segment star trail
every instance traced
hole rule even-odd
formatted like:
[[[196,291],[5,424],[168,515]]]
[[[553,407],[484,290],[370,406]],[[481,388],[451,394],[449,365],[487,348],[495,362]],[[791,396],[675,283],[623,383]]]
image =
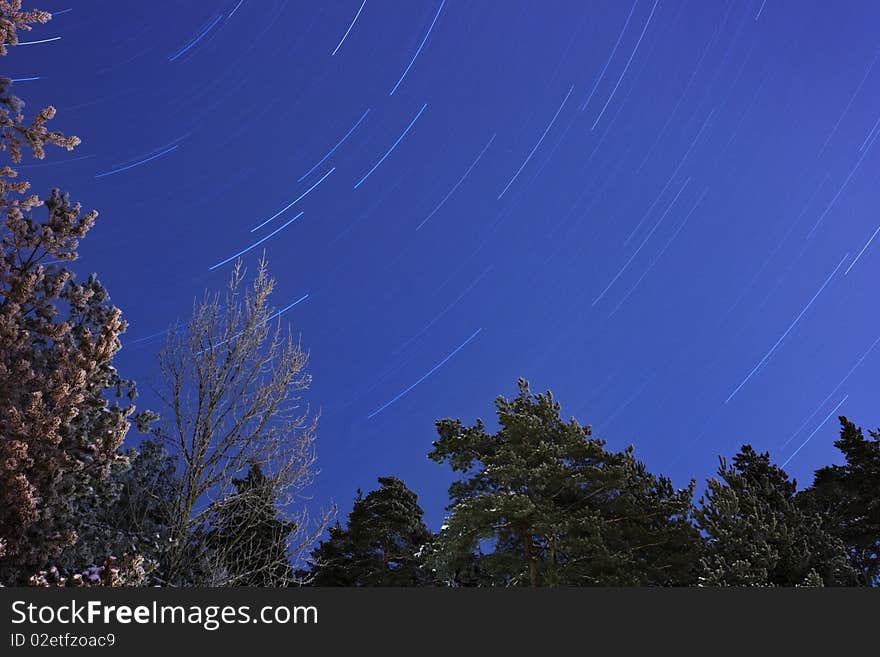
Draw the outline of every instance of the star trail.
[[[155,352],[168,332],[185,323],[195,298],[223,291],[232,261],[240,257],[251,274],[264,255],[277,282],[271,319],[289,324],[308,352],[313,385],[301,402],[320,411],[318,500],[347,499],[356,486],[371,487],[377,475],[398,475],[419,491],[425,509],[442,509],[447,483],[426,459],[439,417],[492,420],[494,397],[514,394],[517,376],[528,378],[534,390],[551,389],[563,408],[618,449],[632,443],[651,470],[668,472],[679,485],[713,474],[718,460],[748,441],[802,480],[833,458],[837,414],[876,423],[880,257],[880,63],[880,5],[713,0],[502,2],[347,0],[332,2],[216,0],[186,3],[91,0],[55,8],[53,21],[34,29],[6,59],[7,77],[27,87],[28,109],[55,105],[57,130],[82,137],[80,149],[24,165],[36,191],[58,186],[101,215],[73,267],[81,280],[96,271],[129,324],[117,364],[123,376],[146,382],[156,376]],[[138,408],[159,407],[148,385],[141,386]]]

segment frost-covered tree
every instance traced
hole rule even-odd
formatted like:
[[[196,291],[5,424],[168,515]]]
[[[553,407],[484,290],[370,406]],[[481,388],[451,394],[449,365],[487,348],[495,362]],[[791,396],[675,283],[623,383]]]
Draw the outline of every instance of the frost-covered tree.
[[[154,433],[177,462],[179,487],[172,514],[173,522],[166,571],[168,582],[175,585],[217,584],[215,575],[204,575],[204,536],[209,530],[215,503],[236,494],[240,475],[249,465],[257,464],[273,486],[273,498],[295,528],[287,537],[287,552],[295,563],[323,530],[331,512],[323,510],[313,523],[303,496],[315,477],[315,446],[317,419],[299,397],[312,381],[306,370],[307,354],[275,315],[269,301],[275,282],[268,274],[265,261],[261,262],[249,285],[240,260],[233,268],[225,296],[209,295],[195,304],[192,316],[181,329],[172,331],[158,359],[162,382],[157,391],[167,409],[167,416],[154,425]]]
[[[119,377],[111,361],[120,347],[119,337],[126,327],[119,309],[113,306],[105,289],[93,274],[79,284],[66,264],[76,259],[78,242],[94,224],[97,212],[81,213],[81,208],[56,188],[45,198],[29,192],[29,183],[18,179],[15,167],[27,153],[43,159],[46,144],[71,150],[80,140],[48,130],[46,124],[56,114],[53,106],[42,109],[29,121],[25,118],[23,102],[11,92],[12,80],[0,76],[0,149],[9,159],[0,169],[0,329],[0,564],[0,583],[20,583],[78,541],[79,502],[91,495],[95,484],[107,476],[112,465],[122,459],[118,451],[128,430],[134,387]],[[17,43],[17,31],[50,19],[48,12],[22,10],[19,0],[0,0],[0,56]]]
[[[107,558],[126,554],[138,557],[149,583],[163,583],[166,557],[172,522],[171,515],[180,486],[175,476],[176,465],[163,446],[153,439],[146,439],[137,448],[125,451],[125,461],[115,464],[109,476],[93,485],[91,495],[78,501],[75,511],[78,520],[78,542],[67,549],[51,563],[63,573],[77,573],[86,566],[104,563]]]
[[[750,445],[744,445],[729,464],[721,458],[717,478],[709,479],[707,490],[695,514],[699,526],[706,538],[706,549],[702,562],[701,583],[712,586],[795,586],[821,583],[827,586],[852,585],[856,583],[856,573],[847,561],[843,542],[824,529],[820,515],[800,509],[795,497],[797,485],[782,469],[771,463],[769,453],[758,454]]]

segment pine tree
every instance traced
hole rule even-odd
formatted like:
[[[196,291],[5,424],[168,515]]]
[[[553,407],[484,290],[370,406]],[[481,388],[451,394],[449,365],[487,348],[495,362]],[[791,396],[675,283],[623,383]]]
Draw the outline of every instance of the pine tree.
[[[292,570],[287,552],[289,536],[297,529],[295,523],[283,519],[276,508],[275,492],[276,484],[265,474],[258,463],[253,463],[244,478],[234,480],[236,492],[213,506],[210,516],[211,527],[203,542],[205,553],[205,566],[209,572],[203,582],[214,585],[238,586],[279,587],[291,584]]]
[[[527,381],[519,380],[519,395],[511,401],[500,396],[496,401],[499,430],[493,435],[486,432],[482,420],[467,428],[458,420],[446,419],[436,422],[439,437],[428,457],[466,475],[450,487],[451,506],[446,526],[441,532],[432,561],[444,581],[456,580],[456,570],[484,546],[490,550],[479,557],[480,570],[497,585],[667,585],[691,583],[694,575],[692,567],[700,543],[689,518],[693,483],[685,490],[675,490],[668,479],[652,475],[632,454],[632,447],[620,453],[606,451],[604,442],[592,437],[590,427],[583,427],[573,418],[567,423],[560,418],[560,406],[551,393],[531,395]]]
[[[125,451],[125,461],[115,464],[109,476],[93,483],[91,496],[77,501],[73,511],[78,519],[77,531],[79,539],[76,544],[64,550],[52,564],[63,574],[75,573],[102,563],[109,557],[116,558],[123,554],[138,555],[151,583],[162,583],[165,560],[172,522],[171,513],[179,485],[175,476],[176,465],[158,441],[147,439],[136,448]]]
[[[418,504],[416,495],[400,480],[394,477],[379,477],[380,487],[365,496],[359,490],[345,529],[337,522],[329,531],[329,538],[312,551],[310,561],[310,582],[315,586],[423,586],[431,583],[431,577],[424,565],[424,549],[433,537],[423,521],[423,512]]]
[[[707,490],[696,513],[697,522],[707,539],[706,553],[702,561],[702,584],[714,586],[795,586],[822,582],[826,587],[855,584],[855,571],[848,565],[843,543],[824,529],[820,516],[802,510],[795,500],[796,484],[781,468],[772,464],[768,453],[758,454],[750,445],[744,445],[729,465],[721,458],[717,478],[709,479]]]
[[[11,162],[0,168],[0,213],[4,222],[0,235],[0,479],[0,583],[20,583],[78,541],[79,503],[92,495],[94,484],[107,477],[113,464],[124,458],[118,452],[129,426],[127,418],[133,409],[129,402],[108,401],[109,396],[134,398],[134,385],[120,378],[111,362],[120,347],[119,337],[127,325],[94,274],[79,284],[65,264],[76,259],[78,242],[93,226],[97,212],[81,214],[81,208],[56,188],[45,199],[28,193],[29,183],[16,180],[15,168],[26,150],[41,159],[48,143],[71,150],[80,140],[47,130],[46,124],[56,114],[53,107],[44,108],[27,124],[23,113],[24,103],[11,93],[12,80],[0,77],[0,150],[7,152]],[[0,0],[0,56],[18,42],[16,31],[51,18],[45,11],[21,11],[20,0]]]
[[[813,486],[799,494],[798,499],[803,509],[821,514],[826,530],[840,538],[846,547],[850,563],[858,571],[860,584],[870,586],[880,585],[880,430],[869,432],[871,439],[865,439],[862,430],[841,415],[840,420],[841,426],[840,437],[834,444],[843,454],[846,462],[842,465],[830,465],[816,470]]]

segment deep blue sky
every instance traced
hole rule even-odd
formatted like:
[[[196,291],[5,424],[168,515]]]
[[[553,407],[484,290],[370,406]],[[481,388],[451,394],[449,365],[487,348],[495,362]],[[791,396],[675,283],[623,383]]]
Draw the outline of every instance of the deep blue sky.
[[[377,475],[396,474],[417,490],[432,527],[440,525],[450,472],[427,460],[437,417],[492,420],[494,397],[514,394],[516,376],[527,377],[535,390],[553,389],[564,409],[618,449],[632,443],[650,468],[684,486],[692,475],[701,481],[745,441],[771,454],[805,484],[818,466],[836,458],[837,413],[872,427],[878,419],[880,235],[862,251],[879,226],[880,3],[865,2],[619,0],[615,2],[202,0],[197,1],[46,1],[56,19],[23,37],[27,41],[55,40],[19,47],[3,61],[16,86],[31,108],[51,102],[60,110],[54,126],[84,139],[74,154],[52,151],[44,164],[23,170],[41,191],[56,184],[102,215],[81,248],[80,276],[96,270],[131,324],[117,363],[122,374],[140,381],[142,407],[156,405],[148,388],[162,336],[147,339],[189,314],[193,298],[225,284],[230,265],[209,268],[288,224],[244,257],[252,267],[265,247],[277,284],[277,308],[309,296],[284,314],[311,353],[311,405],[322,408],[315,504],[336,500],[347,511],[356,488],[372,489]],[[306,196],[259,230],[250,231],[311,189]]]

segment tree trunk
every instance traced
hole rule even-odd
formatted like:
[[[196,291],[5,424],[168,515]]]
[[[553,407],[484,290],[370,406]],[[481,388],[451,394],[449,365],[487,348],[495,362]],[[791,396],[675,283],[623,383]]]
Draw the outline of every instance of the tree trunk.
[[[528,564],[530,584],[531,587],[536,588],[539,586],[537,568],[534,555],[532,535],[526,532],[523,537],[525,556]]]

